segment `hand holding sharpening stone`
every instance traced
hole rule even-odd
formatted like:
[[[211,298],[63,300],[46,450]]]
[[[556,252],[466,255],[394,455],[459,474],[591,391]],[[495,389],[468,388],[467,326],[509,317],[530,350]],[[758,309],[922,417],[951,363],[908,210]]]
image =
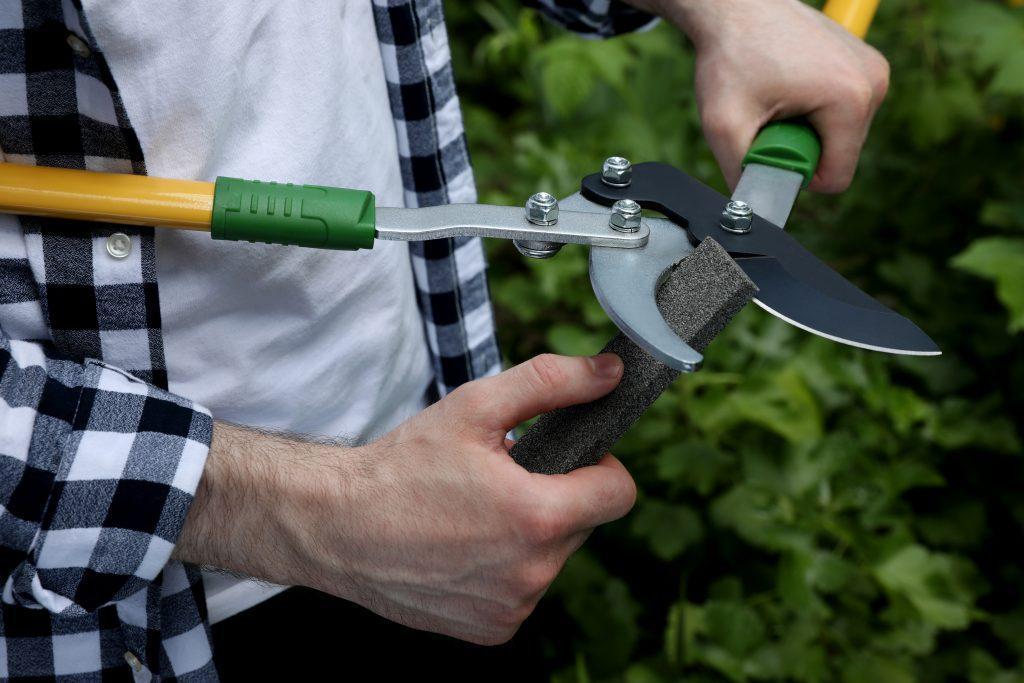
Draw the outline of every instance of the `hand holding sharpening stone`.
[[[631,341],[626,335],[619,333],[601,351],[619,354],[624,364],[623,378],[617,388],[604,397],[593,402],[556,410],[543,415],[511,449],[512,459],[530,471],[549,474],[566,473],[580,467],[595,464],[649,406],[681,373],[661,362]],[[701,352],[757,292],[755,285],[715,240],[707,238],[699,247],[676,264],[657,292],[657,307],[672,331],[697,352]]]

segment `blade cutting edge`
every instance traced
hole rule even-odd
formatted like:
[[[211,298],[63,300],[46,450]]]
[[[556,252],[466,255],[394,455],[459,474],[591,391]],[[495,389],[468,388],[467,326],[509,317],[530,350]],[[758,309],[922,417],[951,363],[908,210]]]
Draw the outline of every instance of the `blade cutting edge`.
[[[940,355],[941,351],[932,339],[911,321],[872,299],[872,306],[867,308],[831,297],[814,288],[807,287],[787,272],[773,257],[747,257],[736,261],[761,289],[754,301],[766,311],[799,328],[833,341],[869,350],[896,354],[929,356]]]

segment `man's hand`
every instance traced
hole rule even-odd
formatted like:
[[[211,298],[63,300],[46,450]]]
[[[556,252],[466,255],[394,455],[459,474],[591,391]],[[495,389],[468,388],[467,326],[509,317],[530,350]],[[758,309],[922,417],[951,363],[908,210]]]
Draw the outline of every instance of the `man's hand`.
[[[217,423],[210,459],[176,552],[178,559],[230,569],[278,583],[310,586],[356,602],[396,622],[482,644],[507,642],[532,610],[568,558],[596,526],[623,516],[634,505],[635,485],[621,464],[609,454],[600,464],[565,475],[532,475],[510,460],[504,438],[510,428],[542,412],[599,398],[618,385],[623,367],[617,356],[606,354],[589,359],[542,355],[492,378],[469,383],[370,445],[352,449],[298,441]]]
[[[831,193],[844,191],[853,179],[857,161],[872,119],[888,89],[889,65],[880,53],[819,12],[796,0],[632,0],[632,4],[664,16],[687,34],[696,46],[696,88],[698,105],[706,138],[731,188],[738,182],[743,158],[760,128],[772,120],[805,115],[823,139],[823,155],[809,190]]]

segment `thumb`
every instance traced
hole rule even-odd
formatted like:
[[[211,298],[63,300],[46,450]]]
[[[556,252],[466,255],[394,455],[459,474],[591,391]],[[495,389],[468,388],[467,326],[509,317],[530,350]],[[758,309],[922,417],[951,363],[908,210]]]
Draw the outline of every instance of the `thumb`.
[[[605,353],[591,357],[571,357],[548,354],[539,355],[498,375],[469,383],[450,396],[464,419],[491,434],[503,435],[520,423],[539,414],[570,405],[592,401],[605,395],[617,386],[623,374],[623,363],[616,354]]]

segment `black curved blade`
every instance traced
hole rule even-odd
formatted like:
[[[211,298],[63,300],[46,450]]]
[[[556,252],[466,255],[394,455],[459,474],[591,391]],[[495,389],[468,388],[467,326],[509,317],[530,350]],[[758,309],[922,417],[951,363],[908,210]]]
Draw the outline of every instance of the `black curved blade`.
[[[729,199],[674,167],[654,162],[634,165],[632,184],[624,189],[602,184],[599,173],[583,179],[581,194],[593,201],[608,205],[619,199],[632,198],[646,208],[657,210],[685,229],[697,243],[710,235],[723,246],[758,286],[760,291],[755,301],[774,315],[803,329],[836,341],[868,349],[900,354],[935,355],[941,353],[936,344],[912,322],[873,299],[819,259],[787,233],[758,216],[754,216],[751,232],[743,234],[732,233],[719,228],[719,215]]]
[[[742,257],[735,260],[760,289],[755,302],[772,314],[800,328],[831,340],[871,350],[897,354],[920,355],[939,355],[941,350],[916,324],[865,295],[871,306],[864,307],[831,297],[819,290],[806,285],[786,271],[776,259],[769,257]]]

